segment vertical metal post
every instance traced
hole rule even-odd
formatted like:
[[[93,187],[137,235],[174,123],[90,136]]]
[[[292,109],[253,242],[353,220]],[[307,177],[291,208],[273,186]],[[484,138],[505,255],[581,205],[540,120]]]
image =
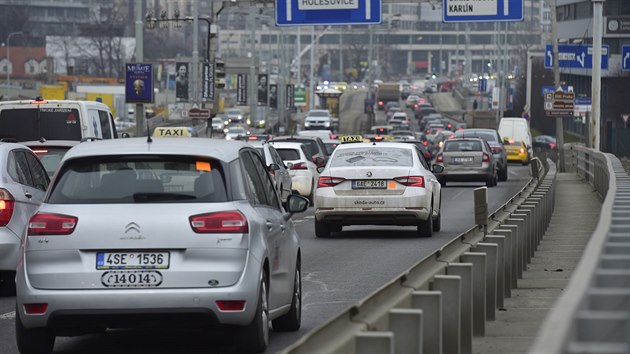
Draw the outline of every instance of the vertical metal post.
[[[315,88],[314,79],[314,52],[316,47],[315,34],[315,30],[313,25],[311,28],[311,37],[310,60],[309,84],[309,110],[313,110],[315,106],[314,101],[315,94],[314,93]]]
[[[465,28],[466,28],[465,35],[465,41],[466,48],[465,46],[466,55],[465,72],[467,77],[471,77],[470,76],[472,72],[472,55],[470,47],[470,27],[469,23],[466,23]]]
[[[253,124],[257,101],[257,85],[256,68],[257,64],[256,60],[257,56],[256,43],[256,36],[257,18],[256,14],[257,8],[254,6],[249,6],[249,14],[250,18],[248,22],[250,27],[250,50],[251,54],[250,59],[250,69],[249,92],[250,122]]]
[[[373,60],[373,40],[374,30],[373,26],[368,24],[369,37],[368,58],[368,84],[370,85],[372,84],[374,79],[373,78],[374,67],[372,62]]]
[[[556,7],[556,0],[547,0],[550,7],[551,13],[552,38],[553,50],[553,55],[554,84],[556,88],[560,86],[559,55],[558,44],[557,22]],[[556,117],[556,137],[558,149],[559,168],[559,172],[564,172],[565,168],[564,163],[564,140],[563,117]]]
[[[593,124],[591,125],[592,143],[592,148],[596,150],[600,150],[601,132],[601,66],[602,44],[603,18],[603,10],[604,0],[592,0],[593,6],[593,39],[592,82],[592,118]]]
[[[135,0],[135,28],[136,50],[135,52],[136,62],[143,62],[143,30],[144,26],[143,21],[142,6],[143,0]],[[144,123],[144,105],[140,103],[136,105],[135,109],[136,129],[136,136],[142,136],[144,131],[145,124]],[[150,131],[147,131],[147,135],[151,133]]]
[[[340,63],[340,75],[341,81],[345,81],[344,68],[343,48],[343,36],[344,28],[342,27],[341,26],[339,34],[340,44],[339,50],[340,58],[339,57]]]
[[[296,76],[297,80],[296,84],[302,84],[303,80],[301,70],[301,33],[300,26],[297,27],[296,50]]]
[[[198,13],[198,6],[199,2],[195,1],[192,6],[193,28],[193,36],[192,65],[191,75],[192,75],[191,85],[192,90],[191,101],[194,103],[200,103],[200,84],[199,77],[200,79],[199,70],[199,51],[198,46],[199,42],[198,38],[199,36]]]
[[[280,63],[278,79],[277,86],[277,107],[279,127],[284,127],[286,132],[288,132],[288,126],[286,118],[285,100],[287,79],[286,72],[286,65],[287,67],[286,55],[285,30],[282,26],[280,29],[280,41],[278,49],[280,52]]]

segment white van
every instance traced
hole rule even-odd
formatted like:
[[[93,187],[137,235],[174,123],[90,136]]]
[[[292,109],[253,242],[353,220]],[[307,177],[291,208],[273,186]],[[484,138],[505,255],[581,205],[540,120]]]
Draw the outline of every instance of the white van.
[[[525,118],[517,117],[505,117],[500,120],[499,125],[498,131],[500,135],[503,139],[507,139],[517,141],[523,141],[528,149],[528,154],[530,159],[533,158],[532,137],[528,122]]]
[[[88,139],[110,139],[117,138],[114,120],[111,111],[107,105],[99,102],[71,100],[44,100],[40,98],[34,100],[6,101],[0,103],[0,139],[5,139],[17,142],[45,140],[58,140],[81,141]]]

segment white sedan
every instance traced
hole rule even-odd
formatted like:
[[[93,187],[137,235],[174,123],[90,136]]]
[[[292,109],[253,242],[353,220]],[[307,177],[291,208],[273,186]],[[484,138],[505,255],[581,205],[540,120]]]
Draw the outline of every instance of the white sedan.
[[[434,231],[439,231],[441,227],[441,188],[433,172],[440,173],[442,166],[429,166],[421,156],[422,152],[412,144],[387,142],[377,143],[363,143],[341,144],[334,151],[327,166],[321,171],[315,194],[315,233],[317,237],[329,237],[332,232],[340,232],[343,226],[354,225],[386,225],[417,226],[419,236],[431,237]]]
[[[319,175],[316,163],[312,159],[307,148],[304,144],[297,142],[270,142],[287,166],[292,180],[292,189],[301,195],[307,197],[313,204],[313,196],[315,188]],[[322,160],[322,157],[316,157],[317,161]]]

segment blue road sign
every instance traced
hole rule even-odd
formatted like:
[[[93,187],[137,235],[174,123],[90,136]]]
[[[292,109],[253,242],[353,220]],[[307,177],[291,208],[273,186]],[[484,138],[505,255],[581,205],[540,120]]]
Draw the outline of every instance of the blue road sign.
[[[323,25],[373,24],[379,24],[382,20],[381,0],[276,0],[276,24],[280,26]]]
[[[478,80],[478,91],[482,92],[486,92],[487,90],[487,79],[483,78]]]
[[[578,68],[591,69],[593,60],[593,50],[592,45],[579,45],[567,44],[567,45],[558,45],[559,59],[559,66],[562,68]],[[545,68],[553,68],[553,47],[550,43],[546,45],[545,64]],[[602,52],[601,69],[608,69],[609,47],[608,45],[602,45]]]
[[[125,99],[126,103],[153,103],[153,98],[154,86],[152,64],[144,63],[128,63],[124,65],[126,69],[125,84]]]
[[[443,0],[443,22],[475,22],[518,21],[523,21],[524,17],[524,0]]]
[[[552,93],[556,91],[556,88],[553,86],[543,86],[541,92],[542,90],[541,94],[544,98],[545,94],[546,93]],[[561,86],[563,92],[570,92],[574,89],[571,87],[571,88],[568,86]]]
[[[630,71],[630,45],[623,45],[622,48],[622,58],[621,56],[622,64],[622,70],[625,71]]]
[[[575,100],[575,105],[592,105],[592,99],[589,97],[576,97]]]

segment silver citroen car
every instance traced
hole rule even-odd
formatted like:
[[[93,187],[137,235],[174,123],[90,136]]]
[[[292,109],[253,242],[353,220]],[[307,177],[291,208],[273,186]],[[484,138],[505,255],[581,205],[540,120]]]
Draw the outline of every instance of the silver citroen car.
[[[16,276],[17,294],[16,337],[20,353],[51,353],[56,336],[72,336],[112,328],[132,328],[161,325],[170,327],[234,325],[245,351],[263,352],[268,345],[270,322],[275,331],[294,331],[301,326],[301,309],[300,242],[291,219],[292,213],[305,211],[309,201],[297,195],[288,196],[286,212],[264,163],[254,147],[246,143],[205,139],[132,138],[80,144],[67,152],[39,210],[29,221],[24,239]]]

